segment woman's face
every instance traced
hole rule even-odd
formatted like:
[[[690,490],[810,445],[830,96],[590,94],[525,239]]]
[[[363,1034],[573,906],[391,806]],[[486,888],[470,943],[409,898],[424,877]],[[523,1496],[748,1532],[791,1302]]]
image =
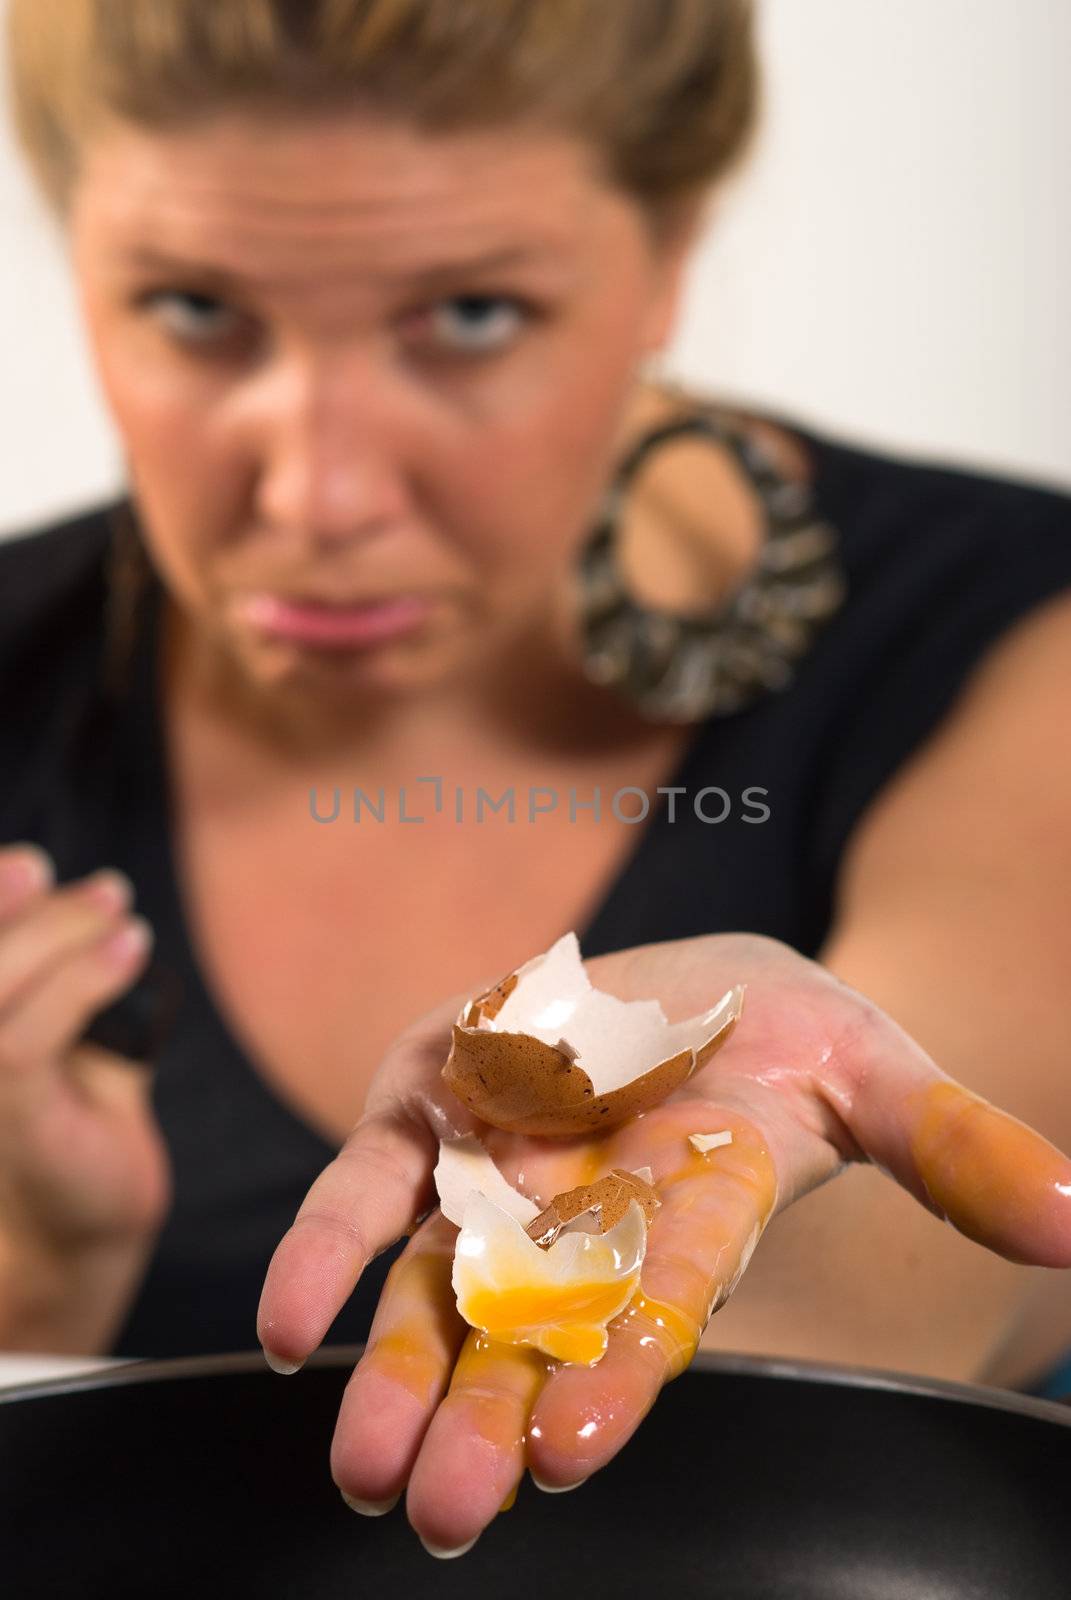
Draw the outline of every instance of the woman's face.
[[[72,252],[90,337],[155,562],[192,633],[257,689],[308,684],[408,691],[489,667],[553,608],[613,468],[642,356],[663,341],[674,314],[686,244],[654,250],[637,209],[588,170],[583,147],[560,135],[514,131],[427,138],[399,124],[349,112],[320,118],[234,114],[166,134],[114,123],[89,144],[70,213]],[[374,642],[353,607],[384,600],[412,602],[379,618],[384,634]]]

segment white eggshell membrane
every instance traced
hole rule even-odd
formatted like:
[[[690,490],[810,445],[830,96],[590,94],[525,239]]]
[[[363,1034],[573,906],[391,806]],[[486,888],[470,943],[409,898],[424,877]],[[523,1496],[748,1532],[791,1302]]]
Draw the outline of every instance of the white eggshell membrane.
[[[732,1131],[724,1130],[720,1132],[708,1134],[696,1133],[688,1136],[689,1143],[700,1153],[705,1153],[713,1149],[733,1143]]]
[[[527,1236],[521,1221],[483,1194],[475,1191],[466,1202],[454,1260],[452,1282],[461,1316],[492,1338],[505,1343],[531,1345],[553,1358],[593,1365],[606,1351],[608,1340],[605,1323],[625,1309],[638,1286],[648,1231],[641,1206],[634,1200],[622,1220],[605,1235],[579,1231],[564,1233],[546,1250]]]
[[[434,1172],[434,1179],[443,1214],[458,1227],[462,1226],[466,1202],[473,1193],[481,1194],[518,1221],[522,1227],[539,1215],[540,1208],[533,1201],[511,1186],[498,1169],[478,1138],[471,1134],[460,1138],[440,1141],[439,1159]]]
[[[562,936],[551,948],[518,968],[516,985],[494,1018],[482,1018],[477,1026],[501,1033],[525,1033],[561,1051],[586,1071],[596,1096],[616,1090],[685,1050],[698,1051],[737,1008],[743,991],[737,986],[727,992],[712,1010],[673,1025],[669,1023],[657,999],[624,1002],[592,986],[583,966],[577,935],[572,931]]]

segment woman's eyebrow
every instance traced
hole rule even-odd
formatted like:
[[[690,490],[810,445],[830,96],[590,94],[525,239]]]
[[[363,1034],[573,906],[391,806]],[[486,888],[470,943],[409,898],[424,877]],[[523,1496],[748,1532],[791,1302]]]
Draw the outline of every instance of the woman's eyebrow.
[[[476,255],[462,256],[374,274],[385,281],[406,282],[426,286],[481,271],[498,270],[511,266],[565,264],[560,245],[534,242],[506,247]],[[239,286],[245,283],[264,283],[267,275],[252,273],[247,276],[213,262],[171,253],[147,246],[137,246],[126,253],[131,265],[145,270],[196,275],[219,285]]]
[[[505,267],[554,259],[555,253],[549,245],[533,243],[508,247],[474,256],[446,259],[424,265],[401,275],[415,281],[426,282],[439,278],[475,271],[501,269]]]

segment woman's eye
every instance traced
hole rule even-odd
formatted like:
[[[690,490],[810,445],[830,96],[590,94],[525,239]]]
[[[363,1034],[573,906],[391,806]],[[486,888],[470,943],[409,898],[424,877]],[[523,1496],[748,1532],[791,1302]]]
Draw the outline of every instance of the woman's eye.
[[[182,343],[207,345],[232,340],[246,325],[240,313],[223,302],[209,295],[195,292],[166,290],[154,292],[146,297],[144,302],[162,327]]]
[[[433,343],[463,356],[493,353],[511,342],[524,324],[532,319],[535,308],[517,297],[485,294],[457,296],[420,313],[415,321],[418,334],[428,334]],[[142,301],[159,325],[179,343],[206,348],[229,346],[251,334],[250,319],[235,308],[208,294],[191,291],[157,290],[145,295]]]
[[[462,353],[480,354],[496,350],[509,342],[523,324],[530,319],[530,309],[525,302],[510,296],[488,295],[465,295],[443,302],[425,314],[425,319],[432,329],[435,340],[449,345]]]

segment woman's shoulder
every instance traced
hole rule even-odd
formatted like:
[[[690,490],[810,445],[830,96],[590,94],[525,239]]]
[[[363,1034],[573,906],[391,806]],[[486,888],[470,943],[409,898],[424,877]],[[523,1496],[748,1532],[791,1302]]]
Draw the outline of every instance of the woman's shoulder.
[[[796,424],[795,429],[815,462],[816,489],[828,507],[831,519],[839,513],[845,525],[846,542],[858,561],[908,554],[940,534],[945,544],[961,550],[987,536],[995,549],[1012,550],[1024,539],[1036,540],[1043,549],[1066,547],[1071,536],[1071,491],[1039,481],[1024,473],[1007,473],[946,458],[933,458],[897,449],[872,447],[845,437]]]
[[[759,405],[746,405],[670,384],[658,396],[663,416],[701,411],[759,445],[763,464],[789,479],[806,483],[811,494],[799,516],[822,521],[835,534],[839,559],[848,582],[850,601],[843,609],[841,628],[870,628],[878,618],[886,629],[910,627],[917,617],[978,604],[986,592],[1001,597],[997,609],[1025,604],[1071,582],[1071,488],[1034,480],[1028,472],[1004,472],[937,455],[865,442],[847,430],[809,422],[798,416]]]
[[[899,643],[922,661],[924,640],[929,636],[950,673],[965,667],[1007,627],[1039,603],[1071,586],[1071,491],[1015,474],[865,444],[796,420],[764,413],[759,420],[789,435],[806,452],[812,493],[811,513],[833,529],[847,585],[847,600],[828,634],[832,653],[841,643],[861,669],[867,657],[884,673],[890,664],[888,652]]]
[[[103,506],[0,541],[0,768],[10,780],[0,800],[0,823],[5,831],[22,826],[28,800],[44,782],[41,776],[64,745],[79,712],[94,695],[104,655],[107,630],[108,561],[112,508]]]
[[[850,596],[843,623],[857,650],[864,634],[876,647],[898,641],[922,666],[928,650],[954,679],[971,666],[1004,631],[1044,601],[1071,587],[1071,494],[1058,486],[959,464],[884,452],[809,432],[803,436],[815,455],[819,509],[838,533]]]
[[[0,539],[0,645],[9,647],[15,637],[36,633],[40,628],[69,615],[72,604],[99,608],[106,592],[106,568],[115,504],[87,509],[48,524],[37,526]]]
[[[693,400],[729,421],[761,429],[766,443],[781,447],[781,458],[791,472],[794,463],[803,462],[821,511],[833,520],[838,512],[845,523],[844,537],[858,560],[877,554],[893,539],[901,553],[912,540],[905,537],[905,517],[918,542],[928,528],[952,523],[960,532],[985,526],[1010,537],[1024,528],[1044,539],[1066,539],[1071,531],[1071,488],[1041,481],[1026,471],[1006,471],[968,463],[955,457],[866,442],[845,429],[808,422],[801,417],[764,408],[732,405],[696,395]]]
[[[5,718],[10,720],[20,704],[30,715],[37,698],[46,694],[54,700],[71,675],[84,675],[90,657],[98,659],[106,641],[109,562],[116,505],[93,508],[0,541],[0,691],[5,701]]]
[[[971,682],[1013,628],[1040,614],[1047,602],[1071,591],[1071,495],[1058,487],[950,462],[919,459],[800,429],[815,459],[818,506],[838,534],[847,578],[847,600],[816,648],[808,675],[808,722],[815,730],[816,776],[811,814],[819,882],[831,885],[848,840],[871,802],[953,713]]]

